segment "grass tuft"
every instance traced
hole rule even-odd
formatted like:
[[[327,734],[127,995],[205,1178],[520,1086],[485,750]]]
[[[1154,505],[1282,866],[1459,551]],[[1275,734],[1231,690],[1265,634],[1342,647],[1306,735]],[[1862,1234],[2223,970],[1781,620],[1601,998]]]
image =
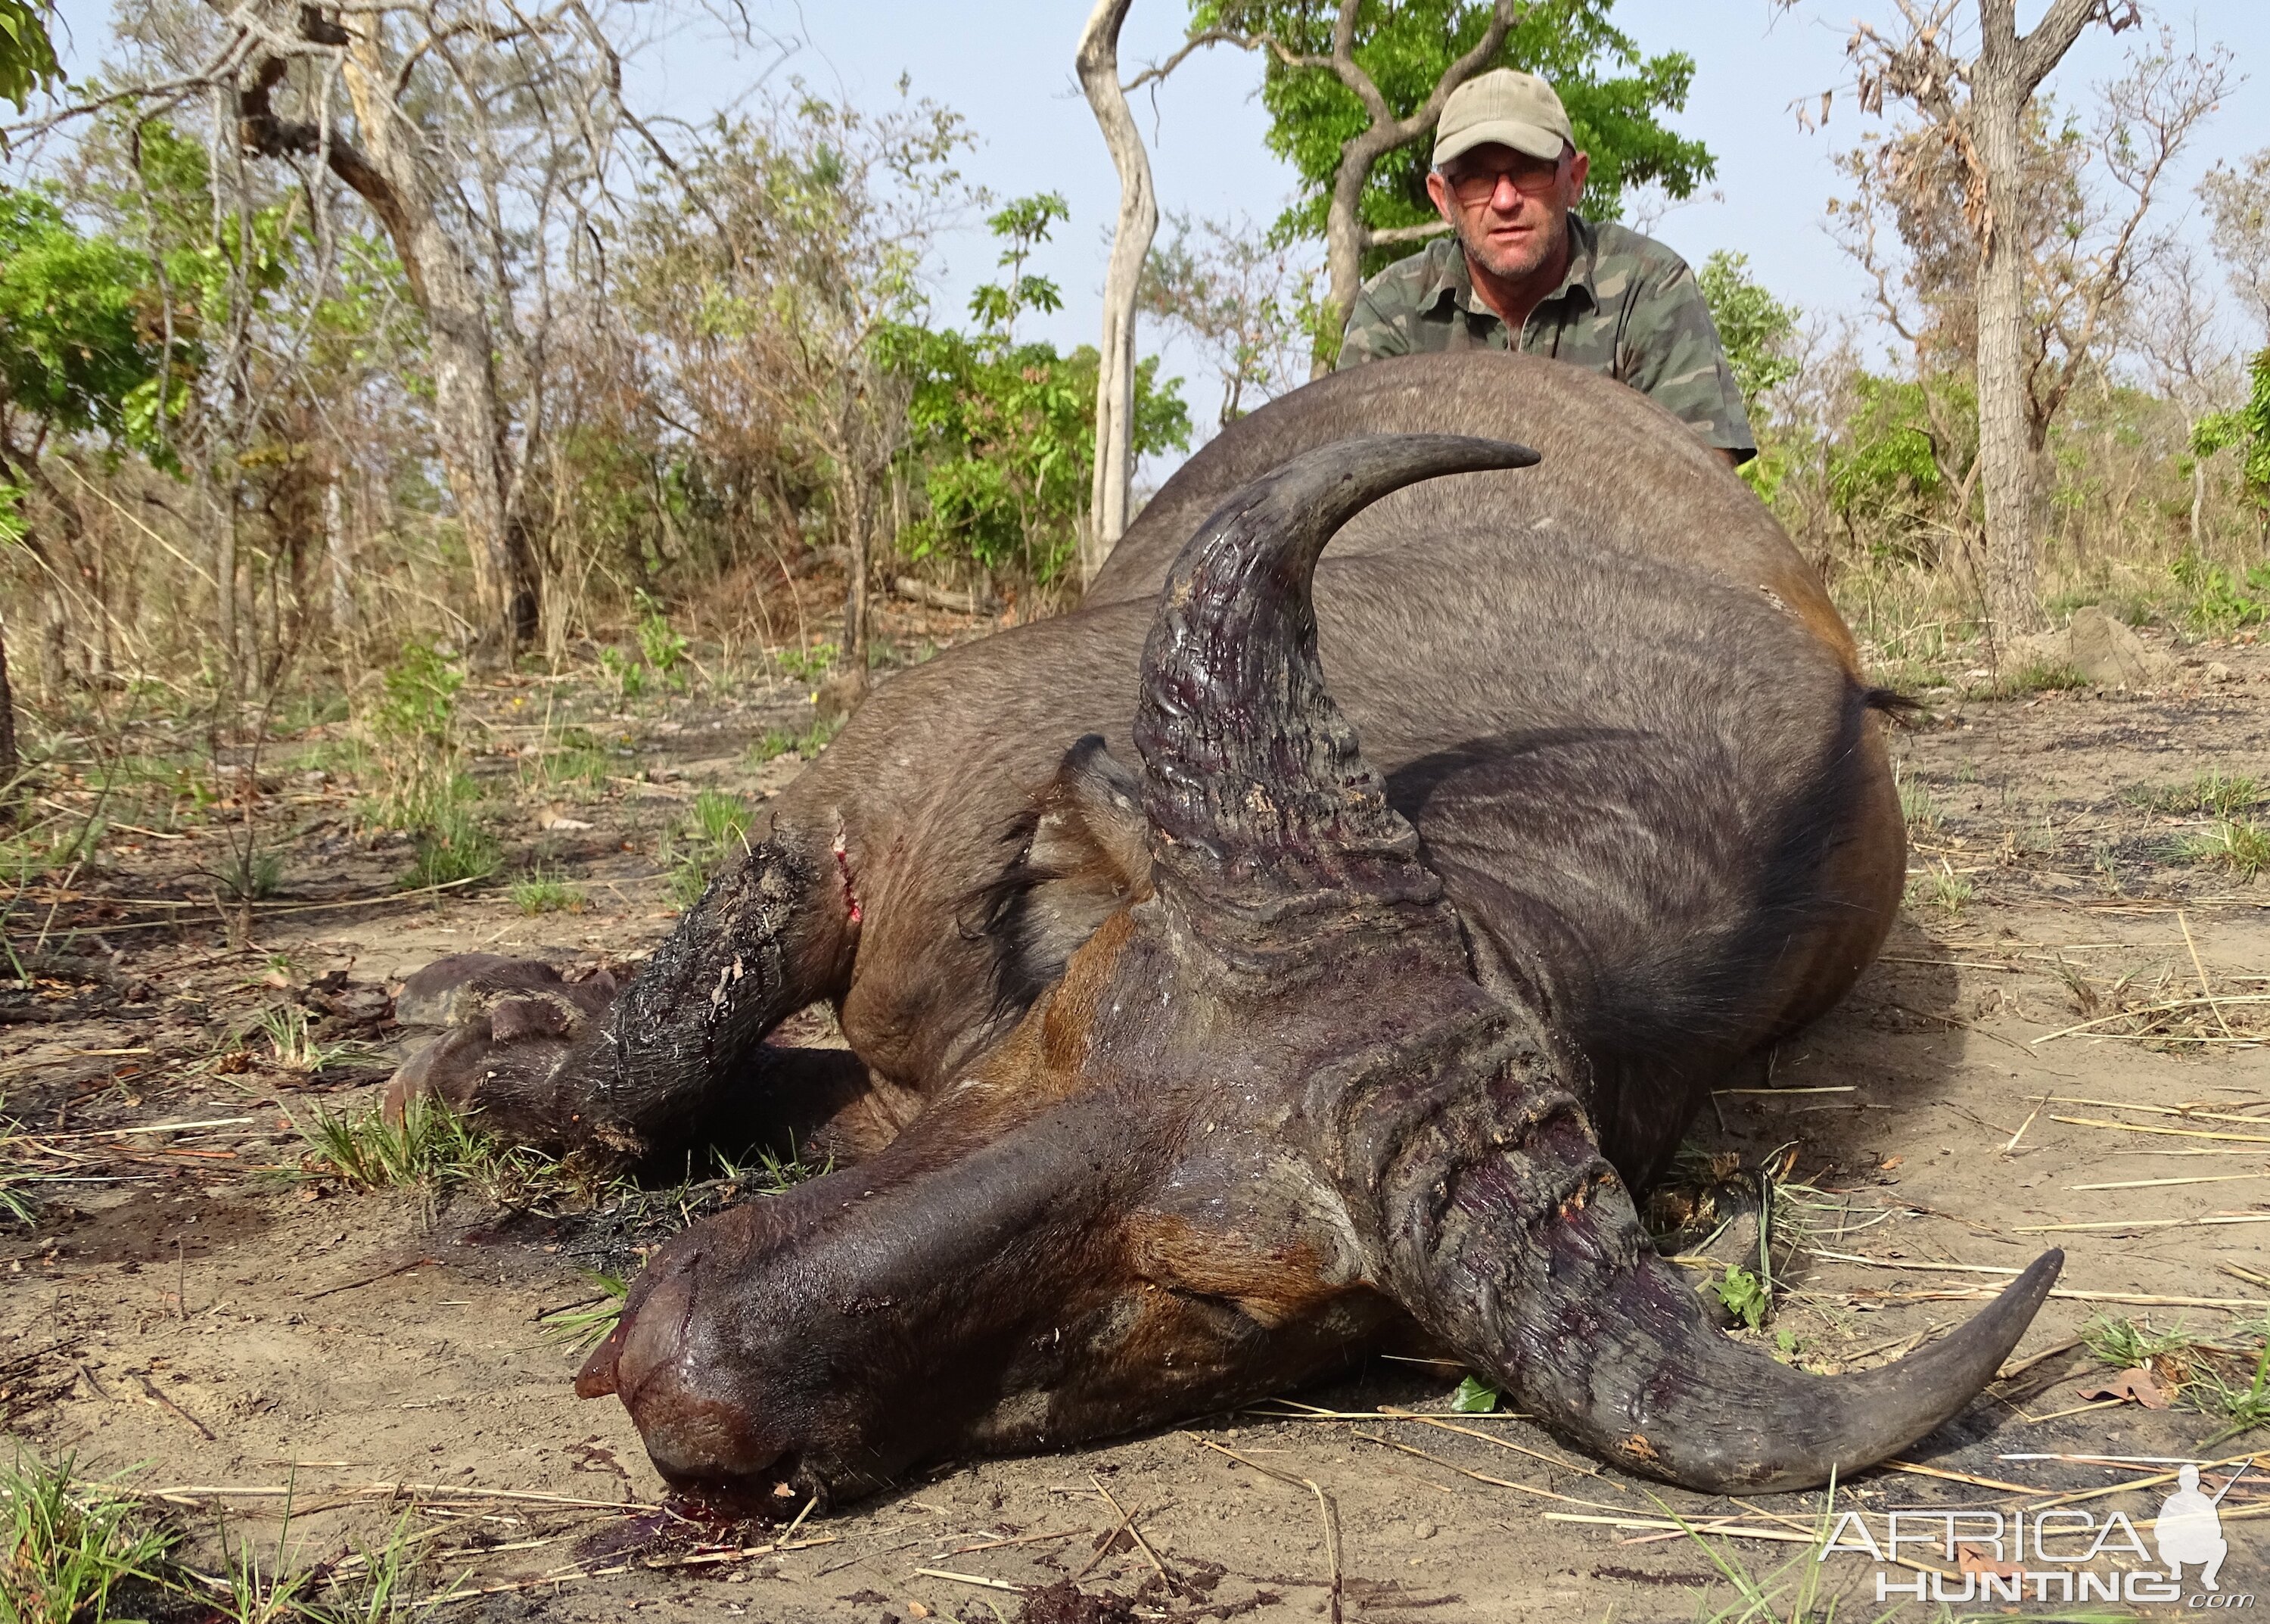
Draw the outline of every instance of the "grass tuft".
[[[783,755],[793,754],[805,763],[815,760],[842,729],[842,718],[817,720],[799,737],[781,730],[772,730],[748,748],[748,764],[753,768],[760,767]]]
[[[2141,786],[2127,791],[2127,797],[2147,810],[2170,815],[2201,814],[2231,819],[2262,805],[2266,797],[2259,780],[2245,776],[2226,776],[2219,770],[2211,770],[2183,783],[2157,786]]]
[[[671,899],[681,909],[692,907],[700,898],[712,876],[724,864],[748,851],[747,834],[754,811],[743,797],[716,790],[702,790],[684,816],[666,832],[659,856],[672,870],[668,889]]]
[[[587,1270],[586,1277],[597,1289],[597,1294],[542,1313],[536,1317],[545,1337],[573,1353],[581,1354],[609,1335],[621,1315],[627,1295],[627,1282],[616,1275]]]
[[[1975,887],[1970,880],[1954,872],[1950,865],[1942,861],[1942,871],[1924,872],[1911,877],[1908,884],[1907,897],[1910,904],[1940,908],[1952,918],[1958,917],[1974,898]]]
[[[434,1190],[478,1175],[501,1153],[493,1140],[444,1102],[422,1094],[409,1100],[398,1121],[390,1121],[377,1108],[355,1115],[336,1115],[318,1107],[310,1124],[300,1130],[312,1157],[335,1175],[357,1188],[374,1190]]]
[[[2180,1321],[2166,1330],[2107,1314],[2092,1319],[2081,1329],[2083,1346],[2095,1359],[2115,1369],[2144,1368],[2173,1404],[2219,1420],[2225,1424],[2205,1442],[2214,1443],[2270,1424],[2270,1315],[2241,1331],[2235,1340],[2216,1340],[2189,1331]]]
[[[816,642],[809,648],[783,648],[774,651],[774,657],[783,671],[800,682],[813,684],[824,678],[839,658],[839,649],[834,642]]]
[[[2207,834],[2188,838],[2179,844],[2179,855],[2197,865],[2223,867],[2243,879],[2252,880],[2270,867],[2270,828],[2251,819],[2223,818]]]
[[[1904,822],[1910,838],[1932,836],[1939,833],[1942,821],[1942,812],[1927,786],[1903,775],[1898,778],[1898,789]]]
[[[26,1186],[32,1181],[16,1160],[19,1146],[29,1141],[19,1122],[0,1114],[0,1221],[12,1221],[29,1227],[35,1222],[35,1206]],[[0,1095],[0,1111],[4,1111],[5,1095]]]
[[[2155,1330],[2148,1320],[2139,1323],[2118,1316],[2101,1315],[2090,1320],[2081,1331],[2084,1347],[2091,1356],[2115,1368],[2148,1368],[2155,1361],[2167,1361],[2185,1359],[2200,1340],[2185,1330],[2181,1322],[2166,1330]]]
[[[219,876],[231,901],[248,901],[264,900],[274,894],[281,883],[283,870],[281,856],[274,853],[256,853],[249,858],[242,852],[232,852]]]
[[[487,878],[499,868],[500,856],[496,842],[478,820],[468,805],[455,800],[439,807],[412,834],[415,855],[409,869],[400,877],[401,888],[413,890]]]
[[[604,752],[592,745],[568,745],[523,760],[518,775],[524,792],[547,797],[565,791],[594,792],[605,790],[614,764]]]
[[[274,1005],[263,1012],[255,1027],[267,1038],[274,1063],[286,1069],[307,1072],[318,1072],[333,1057],[312,1038],[308,1011],[295,1004]]]
[[[582,889],[555,877],[538,873],[514,882],[508,890],[511,901],[522,915],[531,916],[557,912],[582,912],[589,904]]]
[[[495,1206],[514,1211],[541,1210],[565,1197],[594,1199],[616,1186],[592,1177],[576,1163],[553,1159],[527,1147],[504,1145],[479,1129],[473,1118],[430,1096],[419,1095],[407,1101],[399,1121],[390,1121],[376,1108],[353,1115],[335,1115],[318,1108],[312,1121],[299,1131],[308,1149],[302,1167],[319,1176],[335,1176],[360,1190],[414,1192],[430,1201],[456,1188],[468,1188]]]
[[[2044,693],[2075,690],[2088,687],[2089,680],[2079,669],[2067,663],[2035,661],[2003,672],[1989,692],[1992,698],[2016,698]]]
[[[139,1501],[108,1484],[75,1481],[72,1457],[49,1467],[19,1455],[0,1474],[0,1613],[13,1624],[71,1624],[109,1618],[113,1591],[132,1579],[154,1584],[178,1536],[147,1519]]]

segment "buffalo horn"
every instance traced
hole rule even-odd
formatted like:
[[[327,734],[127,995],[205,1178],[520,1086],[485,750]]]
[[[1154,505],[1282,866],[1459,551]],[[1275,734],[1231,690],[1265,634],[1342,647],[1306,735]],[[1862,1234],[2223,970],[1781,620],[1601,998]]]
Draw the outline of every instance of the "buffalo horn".
[[[1473,437],[1414,434],[1349,438],[1302,455],[1242,488],[1197,530],[1171,570],[1145,653],[1134,738],[1145,762],[1145,805],[1159,860],[1189,879],[1301,891],[1375,883],[1402,890],[1415,863],[1416,838],[1362,760],[1354,732],[1327,693],[1318,659],[1311,584],[1317,557],[1334,533],[1363,508],[1402,486],[1443,475],[1533,465],[1539,454],[1520,445]]]
[[[1993,1377],[2055,1283],[2064,1254],[2046,1251],[1977,1316],[1948,1337],[1899,1361],[1868,1371],[1823,1377],[1802,1373],[1717,1331],[1702,1315],[1693,1280],[1657,1255],[1619,1178],[1602,1159],[1573,1100],[1547,1089],[1490,1109],[1469,1086],[1418,1130],[1380,1116],[1349,1143],[1358,1163],[1369,1162],[1384,1224],[1387,1273],[1406,1308],[1557,1433],[1634,1471],[1714,1494],[1810,1487],[1882,1460],[1945,1423]]]

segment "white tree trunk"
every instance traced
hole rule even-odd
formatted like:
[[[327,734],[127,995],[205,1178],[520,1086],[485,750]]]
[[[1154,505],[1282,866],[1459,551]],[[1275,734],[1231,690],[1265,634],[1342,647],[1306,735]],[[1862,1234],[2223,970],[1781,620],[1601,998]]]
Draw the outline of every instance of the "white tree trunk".
[[[1121,199],[1104,291],[1096,406],[1095,448],[1089,519],[1082,538],[1082,582],[1091,581],[1127,526],[1132,458],[1137,303],[1141,271],[1156,232],[1158,211],[1147,156],[1118,78],[1117,38],[1132,0],[1098,0],[1083,33],[1076,60],[1079,77],[1120,178]]]
[[[350,540],[345,527],[338,465],[334,461],[326,467],[323,502],[323,515],[333,629],[343,632],[351,625],[353,616],[352,575]]]
[[[226,510],[216,538],[214,573],[216,583],[216,634],[225,672],[234,674],[238,657],[238,627],[236,590],[238,568],[238,501],[233,493],[226,500]]]
[[[501,638],[505,655],[530,640],[538,629],[538,587],[533,560],[506,495],[510,484],[488,311],[472,267],[443,226],[411,132],[390,95],[392,72],[382,54],[377,19],[353,33],[344,73],[368,159],[368,172],[341,172],[385,225],[429,330],[436,440],[464,533],[486,638]]]

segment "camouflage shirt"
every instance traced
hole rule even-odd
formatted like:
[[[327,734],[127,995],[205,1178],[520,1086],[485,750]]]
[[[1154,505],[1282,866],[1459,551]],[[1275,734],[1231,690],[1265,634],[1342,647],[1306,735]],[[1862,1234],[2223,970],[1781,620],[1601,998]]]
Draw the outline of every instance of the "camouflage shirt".
[[[1605,374],[1642,391],[1694,427],[1708,443],[1747,461],[1756,450],[1742,401],[1696,279],[1687,263],[1662,244],[1612,222],[1594,224],[1570,214],[1571,260],[1561,285],[1530,312],[1517,346],[1524,353],[1559,359]],[[1394,355],[1510,346],[1505,323],[1474,293],[1463,250],[1456,236],[1446,236],[1374,276],[1361,291],[1346,325],[1339,367]]]

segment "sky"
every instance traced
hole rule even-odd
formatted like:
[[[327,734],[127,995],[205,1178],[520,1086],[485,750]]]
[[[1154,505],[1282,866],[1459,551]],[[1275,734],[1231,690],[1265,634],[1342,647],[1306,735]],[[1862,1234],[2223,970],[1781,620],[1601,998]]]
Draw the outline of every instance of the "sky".
[[[966,172],[999,198],[1057,190],[1069,201],[1072,217],[1027,268],[1059,283],[1065,308],[1020,330],[1067,345],[1094,340],[1117,180],[1072,73],[1072,57],[1090,0],[741,0],[757,29],[790,45],[785,53],[736,48],[695,0],[657,0],[654,39],[632,62],[627,89],[642,110],[690,121],[800,78],[818,93],[875,108],[897,99],[899,81],[962,114],[978,140]],[[1652,232],[1696,264],[1716,248],[1740,252],[1773,293],[1814,316],[1866,315],[1863,280],[1824,231],[1824,203],[1839,190],[1831,160],[1865,128],[1844,97],[1823,131],[1800,130],[1789,104],[1847,83],[1843,49],[1852,16],[1890,13],[1890,0],[1802,0],[1787,11],[1768,0],[1615,0],[1613,19],[1648,53],[1684,50],[1698,65],[1688,105],[1665,122],[1705,143],[1717,159],[1717,174],[1703,194],[1661,216]],[[1266,150],[1258,60],[1226,47],[1190,58],[1165,85],[1136,98],[1163,210],[1267,226],[1293,193],[1294,175]],[[2190,40],[2231,48],[2239,82],[2188,152],[2179,183],[2167,189],[2166,219],[2203,242],[2191,187],[2210,164],[2270,145],[2270,3],[2228,0],[2195,9],[2165,4],[2149,16]],[[975,215],[941,244],[935,315],[962,321],[970,289],[994,273],[994,247]],[[2046,86],[2067,104],[2082,102],[2144,33],[2088,29]],[[1123,73],[1164,56],[1180,41],[1185,5],[1136,0],[1122,38]],[[1195,417],[1209,418],[1217,391],[1198,358],[1149,326],[1138,340],[1184,377]],[[84,70],[108,40],[102,0],[65,0],[67,65]],[[2048,0],[2020,0],[2021,26],[2031,26]]]
[[[931,0],[748,0],[757,25],[798,44],[770,81],[798,77],[822,93],[873,104],[895,95],[898,79],[962,113],[980,139],[968,171],[999,197],[1058,190],[1071,204],[1071,219],[1030,267],[1060,283],[1065,308],[1030,330],[1065,345],[1094,341],[1117,184],[1072,68],[1087,0],[998,0],[946,6]],[[1778,296],[1813,315],[1866,317],[1864,279],[1824,230],[1824,204],[1840,190],[1832,161],[1866,127],[1843,96],[1823,130],[1800,130],[1790,103],[1849,83],[1843,48],[1853,16],[1892,11],[1886,0],[1803,0],[1787,11],[1765,0],[1616,0],[1612,18],[1648,53],[1684,50],[1698,65],[1688,106],[1665,122],[1709,145],[1718,172],[1703,193],[1662,215],[1651,230],[1694,263],[1719,248],[1747,254],[1753,271]],[[1267,225],[1293,193],[1294,174],[1267,151],[1258,60],[1218,47],[1188,60],[1163,85],[1136,97],[1163,210]],[[2203,244],[2192,187],[2210,165],[2270,145],[2270,3],[2228,0],[2209,8],[2161,7],[2147,19],[2175,27],[2181,41],[2227,45],[2236,56],[2236,87],[2194,141],[2178,184],[2166,189],[2165,219]],[[691,26],[658,43],[643,65],[657,106],[716,107],[749,92],[760,63],[710,44],[696,49]],[[2071,105],[2084,102],[2149,29],[2117,35],[2092,26],[2052,76],[2046,89]],[[946,241],[938,283],[938,315],[959,320],[971,288],[992,273],[994,248],[975,222]],[[1122,40],[1123,78],[1178,44],[1185,8],[1160,0],[1135,0]],[[1145,350],[1165,348],[1168,372],[1184,374],[1194,416],[1206,417],[1216,394],[1200,360],[1152,326],[1140,331]],[[2030,27],[2048,0],[2020,0],[2020,25]]]

